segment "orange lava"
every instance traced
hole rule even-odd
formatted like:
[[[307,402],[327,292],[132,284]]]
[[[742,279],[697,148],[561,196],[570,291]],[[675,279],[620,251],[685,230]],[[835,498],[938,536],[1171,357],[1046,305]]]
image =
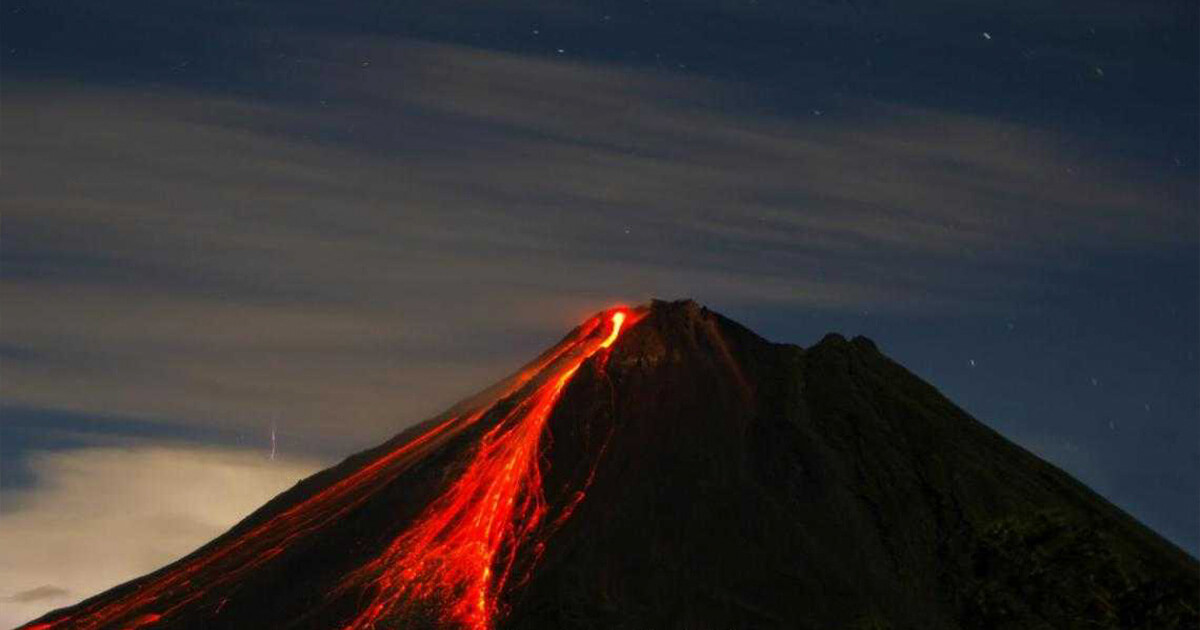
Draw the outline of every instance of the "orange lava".
[[[530,544],[547,513],[539,464],[544,426],[566,384],[586,359],[612,346],[630,314],[619,310],[609,316],[610,331],[604,340],[580,340],[576,351],[547,369],[550,373],[487,432],[464,472],[442,495],[377,558],[344,580],[341,590],[367,581],[371,599],[361,613],[345,626],[344,630],[367,630],[414,605],[437,609],[442,624],[476,630],[488,630],[501,613],[498,597],[510,579],[517,553],[523,549],[540,555],[540,546]],[[570,508],[583,496],[580,491]]]
[[[602,341],[595,338],[603,320],[593,317],[563,342],[525,368],[473,409],[445,420],[293,506],[232,537],[221,541],[143,580],[119,597],[106,599],[67,614],[24,627],[28,630],[119,628],[133,630],[170,622],[171,615],[192,602],[230,590],[242,575],[273,560],[294,542],[315,532],[362,504],[374,491],[391,482],[408,467],[490,412],[495,404],[537,381],[535,391],[525,396],[486,433],[461,477],[379,556],[343,581],[346,588],[368,580],[371,602],[346,628],[372,628],[406,601],[437,600],[445,622],[477,630],[490,628],[499,612],[497,597],[509,578],[516,554],[547,513],[538,466],[541,433],[561,391],[584,360],[611,347],[634,312],[617,309],[608,316],[608,334]],[[225,596],[212,613],[218,616],[231,596]]]

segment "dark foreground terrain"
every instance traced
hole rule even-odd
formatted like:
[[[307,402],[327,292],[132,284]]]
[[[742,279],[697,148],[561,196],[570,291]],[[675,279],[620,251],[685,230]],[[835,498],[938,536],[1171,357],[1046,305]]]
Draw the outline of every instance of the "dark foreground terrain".
[[[770,342],[693,302],[655,303],[645,308],[606,312],[587,322],[517,375],[448,412],[298,484],[215,541],[173,565],[31,624],[35,628],[741,628],[1021,628],[1197,628],[1200,567],[1193,559],[1067,475],[982,425],[862,338],[829,335],[811,348]]]

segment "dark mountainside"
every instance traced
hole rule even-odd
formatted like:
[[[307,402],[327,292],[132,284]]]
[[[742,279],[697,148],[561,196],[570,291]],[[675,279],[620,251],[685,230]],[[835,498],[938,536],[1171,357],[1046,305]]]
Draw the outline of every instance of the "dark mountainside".
[[[654,302],[649,308],[612,310],[586,323],[514,377],[381,445],[301,482],[210,544],[166,568],[31,623],[29,628],[813,628],[1197,628],[1200,564],[1076,481],[982,425],[863,339],[830,335],[811,348],[772,343],[692,302]]]

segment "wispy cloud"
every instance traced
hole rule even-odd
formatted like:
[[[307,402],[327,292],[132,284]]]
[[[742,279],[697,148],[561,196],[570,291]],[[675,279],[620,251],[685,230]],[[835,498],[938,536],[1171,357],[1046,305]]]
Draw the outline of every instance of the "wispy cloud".
[[[61,599],[69,595],[70,591],[62,588],[46,585],[15,593],[14,595],[0,597],[2,601],[25,604],[47,599]]]
[[[1028,125],[930,109],[848,100],[836,111],[772,113],[756,109],[754,92],[736,84],[595,64],[557,61],[434,43],[323,39],[312,42],[302,63],[317,69],[295,80],[286,100],[250,101],[165,90],[154,93],[65,84],[23,85],[6,95],[4,143],[6,159],[4,262],[6,400],[24,405],[258,427],[275,416],[291,431],[366,444],[485,385],[547,344],[584,313],[612,301],[692,295],[715,305],[771,303],[819,308],[928,312],[967,311],[1018,295],[1045,276],[1027,269],[1079,265],[1098,252],[1180,247],[1192,236],[1194,201],[1187,178],[1083,150],[1090,145]]]

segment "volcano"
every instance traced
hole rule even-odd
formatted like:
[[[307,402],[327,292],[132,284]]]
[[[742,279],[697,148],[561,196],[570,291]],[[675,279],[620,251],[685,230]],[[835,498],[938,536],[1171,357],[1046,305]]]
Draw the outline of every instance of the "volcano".
[[[832,333],[810,348],[774,343],[692,302],[655,302],[645,307],[612,309],[594,316],[520,371],[447,412],[295,485],[214,541],[169,566],[26,625],[30,629],[230,628],[234,629],[507,628],[1197,628],[1200,564],[1066,474],[988,429],[861,337],[849,340]]]

